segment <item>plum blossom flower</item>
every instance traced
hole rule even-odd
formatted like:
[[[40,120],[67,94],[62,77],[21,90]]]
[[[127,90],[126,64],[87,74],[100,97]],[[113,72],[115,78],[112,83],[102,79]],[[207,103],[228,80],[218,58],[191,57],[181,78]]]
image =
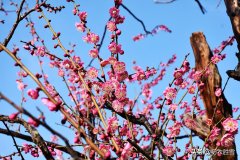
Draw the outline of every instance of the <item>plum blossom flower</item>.
[[[39,92],[38,91],[33,89],[29,89],[27,92],[28,96],[29,96],[33,99],[37,99],[39,96]]]
[[[234,36],[230,36],[228,39],[223,41],[220,46],[219,46],[212,51],[216,54],[217,54],[221,52],[222,52],[222,51],[226,46],[231,45],[234,41],[235,37],[234,39]]]
[[[237,120],[234,119],[229,117],[230,118],[225,119],[222,123],[223,126],[225,130],[230,132],[234,132],[238,130],[238,124]]]
[[[161,30],[171,33],[172,32],[167,26],[163,25],[159,25],[158,28]]]
[[[167,145],[169,146],[165,146],[162,151],[163,151],[163,152],[166,156],[170,156],[170,157],[174,155],[175,151],[176,150],[172,147],[174,146]]]
[[[132,144],[129,143],[125,144],[124,148],[121,154],[121,158],[124,159],[129,159],[129,154],[130,156],[132,146],[130,145]]]
[[[169,106],[171,111],[175,111],[177,109],[178,105],[176,104],[172,104]]]
[[[173,100],[176,96],[177,90],[175,88],[167,87],[163,93],[166,99],[169,100]]]
[[[126,89],[127,88],[117,88],[115,91],[115,95],[118,100],[121,101],[125,99],[126,97],[126,92],[127,94]]]
[[[172,138],[178,136],[180,133],[180,128],[182,127],[182,123],[177,121],[176,121],[173,126],[167,128],[170,130],[170,134],[167,135],[168,138]]]
[[[174,71],[174,78],[178,79],[178,78],[182,77],[184,73],[183,71],[184,70],[178,69]]]
[[[119,100],[114,100],[112,103],[112,105],[113,109],[117,112],[122,113],[124,109],[124,104],[118,101]]]
[[[27,87],[28,86],[21,81],[20,80],[16,80],[17,86],[18,84],[17,88],[21,91]]]
[[[20,112],[15,112],[17,113],[13,113],[9,115],[9,119],[12,120],[16,119],[19,113]]]
[[[195,93],[196,86],[193,86],[193,85],[188,88],[188,93],[193,94]]]
[[[228,147],[229,147],[233,144],[234,138],[232,134],[228,133],[226,133],[221,139],[220,144],[221,142],[221,146]]]
[[[133,41],[138,41],[144,38],[145,37],[147,37],[143,34],[138,34],[140,35],[137,35],[133,37]]]
[[[116,72],[118,74],[125,72],[126,68],[125,64],[126,63],[122,62],[116,61],[118,62],[115,62],[113,66],[114,70],[114,72]]]
[[[119,9],[115,8],[117,7],[113,7],[109,9],[109,13],[112,18],[117,18],[119,15]]]
[[[215,64],[216,64],[225,58],[225,55],[218,54],[214,54],[212,58],[211,57],[211,62]]]
[[[102,85],[102,89],[106,95],[107,94],[108,94],[114,90],[114,86],[113,86],[112,82],[108,81],[106,82]]]
[[[31,118],[29,118],[28,121],[29,124],[35,127],[38,127],[39,125],[39,123],[33,119]]]
[[[38,56],[44,56],[45,54],[45,47],[43,46],[38,46],[36,52],[34,53]]]
[[[120,52],[121,50],[121,45],[117,45],[115,42],[111,42],[108,47],[108,48],[111,53],[116,54]]]
[[[215,95],[218,97],[220,97],[222,92],[221,88],[217,88],[215,92]]]
[[[88,78],[93,79],[97,78],[98,74],[98,70],[96,68],[92,67],[87,71],[87,74]]]
[[[210,133],[210,135],[208,139],[212,142],[215,141],[220,133],[220,129],[218,127],[214,126]]]
[[[108,127],[107,128],[108,132],[114,133],[118,128],[118,122],[117,117],[110,117],[108,120]]]
[[[111,21],[108,21],[107,25],[107,29],[112,32],[116,30],[117,28],[115,22]]]
[[[65,74],[64,70],[60,69],[59,68],[58,74],[60,77],[64,77],[64,73]]]
[[[97,34],[93,33],[88,33],[87,36],[83,37],[83,39],[85,42],[95,44],[99,42],[99,36]]]
[[[89,55],[93,58],[97,58],[99,54],[99,53],[97,49],[93,49],[89,51]]]
[[[52,102],[52,101],[47,98],[42,98],[41,101],[42,99],[42,103],[48,107],[50,111],[54,111],[58,110],[58,106]]]
[[[75,23],[75,27],[76,27],[78,31],[85,32],[85,28],[84,24],[77,22]]]
[[[81,21],[86,21],[87,15],[87,13],[85,12],[80,12],[78,15]]]

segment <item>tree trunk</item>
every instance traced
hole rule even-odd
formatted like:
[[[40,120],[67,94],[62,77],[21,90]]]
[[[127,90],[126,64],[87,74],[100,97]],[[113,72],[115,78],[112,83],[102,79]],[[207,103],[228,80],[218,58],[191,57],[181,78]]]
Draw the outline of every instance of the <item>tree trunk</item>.
[[[206,110],[206,115],[208,119],[212,119],[213,117],[213,126],[218,123],[217,127],[221,129],[222,132],[218,138],[220,140],[223,135],[223,128],[220,122],[226,118],[232,116],[232,108],[231,104],[229,104],[225,97],[223,93],[222,93],[221,97],[219,97],[215,96],[215,92],[216,88],[220,88],[222,87],[221,80],[222,82],[221,77],[215,64],[211,63],[211,58],[213,55],[210,49],[205,37],[202,32],[194,32],[191,37],[190,40],[193,50],[195,58],[195,67],[196,71],[202,71],[207,69],[211,73],[207,76],[203,76],[200,80],[204,83],[204,87],[200,90],[200,94],[204,104],[204,106]],[[232,155],[213,156],[213,160],[237,160],[237,157],[235,144],[228,148],[217,148],[222,150],[225,149],[234,149],[236,154]],[[208,149],[212,149],[216,148],[216,144],[211,144]],[[198,122],[198,124],[202,124],[200,123]],[[204,135],[200,135],[198,136],[202,136]]]

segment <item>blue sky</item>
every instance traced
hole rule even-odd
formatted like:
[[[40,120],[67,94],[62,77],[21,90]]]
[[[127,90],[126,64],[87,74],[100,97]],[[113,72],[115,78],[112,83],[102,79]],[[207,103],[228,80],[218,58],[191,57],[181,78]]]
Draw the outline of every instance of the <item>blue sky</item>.
[[[175,67],[178,67],[186,54],[190,52],[189,60],[194,67],[194,58],[189,39],[193,32],[199,31],[204,33],[209,44],[212,49],[219,46],[222,41],[233,35],[229,19],[226,13],[224,2],[217,8],[218,0],[201,2],[208,12],[203,16],[196,2],[192,0],[179,0],[171,4],[164,5],[156,4],[150,0],[136,0],[126,1],[124,3],[137,17],[143,20],[148,30],[152,30],[157,25],[162,24],[167,26],[172,30],[171,34],[164,32],[160,32],[154,36],[150,36],[138,42],[133,42],[132,37],[140,33],[144,33],[142,26],[122,8],[120,13],[126,17],[125,23],[118,26],[122,33],[119,40],[125,53],[120,59],[126,62],[128,70],[130,73],[133,59],[143,68],[150,67],[155,67],[161,62],[166,62],[174,53],[178,57],[176,63],[169,68],[167,75],[158,87],[155,88],[155,94],[162,93],[165,88],[171,79],[171,74]],[[82,42],[82,38],[83,34],[77,31],[74,24],[80,20],[71,14],[72,4],[67,4],[65,9],[59,14],[47,14],[47,17],[51,19],[54,29],[61,32],[61,39],[65,47],[69,48],[69,42],[78,44],[76,48],[76,52],[86,63],[90,61],[88,53],[92,46]],[[17,90],[16,81],[18,68],[13,66],[13,60],[2,51],[0,54],[0,90],[18,104],[21,102],[21,92]],[[80,1],[80,9],[88,12],[88,21],[87,26],[94,32],[101,36],[103,32],[104,26],[109,18],[108,9],[113,5],[112,1],[96,1],[90,0],[88,1]],[[237,61],[235,54],[237,51],[236,42],[234,45],[225,49],[223,53],[226,53],[227,57],[224,61],[219,63],[218,67],[221,74],[223,84],[227,81],[226,70],[235,68]],[[31,17],[40,36],[44,39],[49,49],[61,57],[63,53],[60,49],[54,50],[52,46],[56,43],[51,40],[51,35],[49,30],[43,28],[45,21],[37,19],[38,13],[34,13]],[[56,126],[56,129],[63,129],[63,127],[56,125],[55,122],[61,119],[58,113],[49,112],[39,101],[31,101],[29,97],[27,102],[24,106],[34,114],[37,115],[36,106],[39,106],[44,112],[46,117],[50,117],[53,119],[47,119],[48,123]],[[240,86],[238,81],[230,80],[225,91],[226,98],[234,107],[239,106],[240,101],[239,94]],[[29,29],[25,27],[26,21],[23,21],[10,42],[7,48],[12,49],[14,43],[20,47],[24,45],[18,41],[23,40],[27,41],[31,38],[29,35]],[[0,19],[5,19],[6,23],[0,25],[0,41],[3,41],[15,19],[15,15],[11,12],[7,17],[2,13],[0,13]],[[36,57],[29,56],[27,52],[21,48],[19,55],[24,63],[35,73],[40,71],[39,66],[35,63]],[[49,76],[49,80],[54,83],[60,93],[67,97],[66,88],[62,87],[61,80],[55,80],[54,76],[58,75],[55,69],[49,69],[46,62],[43,67]],[[5,155],[15,151],[10,137],[0,135],[0,155]],[[110,38],[108,33],[106,37],[100,53],[103,58],[107,58],[109,54],[107,47]],[[1,110],[1,114],[9,114],[15,112],[13,108],[2,101],[0,102]],[[129,94],[130,97],[134,97],[140,88],[135,84]],[[28,85],[27,89],[37,87],[28,77],[25,81]],[[41,127],[40,131],[46,139],[50,140],[50,134]],[[66,130],[65,135],[71,135],[70,131]],[[240,138],[239,133],[235,139]],[[62,4],[58,1],[56,5]],[[238,116],[239,112],[233,116]],[[17,143],[21,144],[20,139]],[[29,5],[32,6],[32,0]],[[240,154],[239,145],[238,152]],[[69,104],[72,101],[68,100]]]

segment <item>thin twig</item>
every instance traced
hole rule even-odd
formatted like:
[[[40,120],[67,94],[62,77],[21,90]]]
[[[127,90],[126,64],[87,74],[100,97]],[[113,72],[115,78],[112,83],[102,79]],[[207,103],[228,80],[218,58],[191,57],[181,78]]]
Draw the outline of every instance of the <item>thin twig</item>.
[[[15,146],[19,154],[20,155],[22,160],[24,160],[24,158],[19,148],[18,147],[18,146],[14,137],[9,129],[9,128],[5,122],[3,120],[2,122],[6,128],[8,133],[12,138]]]
[[[198,5],[202,13],[205,14],[207,12],[205,8],[203,6],[199,0],[195,0],[195,1]]]
[[[160,0],[155,0],[154,2],[157,4],[166,4],[171,3],[177,1],[175,0],[168,0],[164,1]]]
[[[145,25],[143,21],[139,19],[136,15],[132,13],[130,9],[129,9],[123,4],[119,5],[124,8],[132,17],[140,23],[141,23],[142,26],[144,31],[145,31],[146,34],[151,34],[151,32],[147,30]]]
[[[105,38],[107,29],[107,25],[105,25],[102,37],[101,38],[100,44],[96,46],[98,46],[98,49],[97,47],[98,51],[99,53],[100,51],[102,46]],[[86,67],[86,68],[90,67],[93,62],[95,58],[93,58]],[[113,18],[111,17],[107,20],[109,21]]]

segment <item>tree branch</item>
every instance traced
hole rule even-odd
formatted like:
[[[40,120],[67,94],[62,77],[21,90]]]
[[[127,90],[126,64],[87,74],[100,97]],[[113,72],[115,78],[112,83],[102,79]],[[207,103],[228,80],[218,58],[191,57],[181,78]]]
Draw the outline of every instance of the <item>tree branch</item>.
[[[24,126],[28,131],[31,135],[33,141],[41,150],[45,158],[50,160],[54,160],[54,158],[53,158],[51,153],[48,149],[47,144],[46,146],[45,142],[41,136],[36,129],[29,125],[27,122],[20,118],[16,118],[15,120],[10,120],[8,116],[0,115],[0,121],[6,121],[10,123],[18,123]]]
[[[12,136],[18,138],[22,139],[29,142],[33,142],[33,140],[31,136],[29,136],[13,131],[8,131],[4,129],[0,128],[0,133],[4,134],[8,136],[9,136],[9,134],[10,132]],[[47,145],[64,152],[68,154],[70,154],[66,146],[63,146],[52,142],[46,141],[45,142]],[[76,151],[78,155],[78,157],[82,158],[86,158],[88,157],[83,154]]]
[[[10,131],[8,126],[7,125],[4,121],[2,121],[7,130],[7,135],[8,133],[9,137],[10,135],[13,140],[15,146],[18,152],[22,159],[23,160],[24,160],[24,158],[19,148],[18,147],[18,146],[14,137]]]
[[[138,146],[140,145],[138,145],[133,141],[129,139],[126,140],[129,142],[134,148],[135,146],[135,149],[149,160],[154,160],[149,154],[148,156],[148,152],[147,154],[141,147]]]
[[[12,106],[21,113],[22,113],[30,117],[35,121],[40,124],[48,130],[53,134],[58,136],[59,137],[65,142],[67,149],[71,155],[73,157],[77,157],[76,151],[72,149],[67,139],[62,135],[56,131],[51,128],[46,122],[43,122],[34,117],[32,114],[23,108],[17,105],[7,97],[0,92],[0,99],[3,99],[4,100]]]
[[[199,0],[195,0],[195,1],[198,5],[202,13],[205,14],[206,12],[206,10],[203,6]]]
[[[146,34],[151,34],[151,32],[147,30],[145,25],[143,21],[139,19],[136,15],[132,13],[130,9],[129,9],[123,4],[119,5],[124,8],[130,15],[142,25],[143,29]]]
[[[22,1],[19,8],[17,12],[17,17],[14,24],[13,25],[13,26],[10,31],[8,35],[5,39],[3,43],[4,46],[7,46],[13,35],[17,27],[21,21],[25,18],[31,13],[34,11],[35,11],[35,7],[26,12],[21,16],[21,12],[23,7],[23,5],[25,1],[26,0],[22,0]],[[46,2],[42,2],[44,3],[39,4],[39,8],[40,7]],[[2,51],[1,47],[0,50],[1,51]]]

